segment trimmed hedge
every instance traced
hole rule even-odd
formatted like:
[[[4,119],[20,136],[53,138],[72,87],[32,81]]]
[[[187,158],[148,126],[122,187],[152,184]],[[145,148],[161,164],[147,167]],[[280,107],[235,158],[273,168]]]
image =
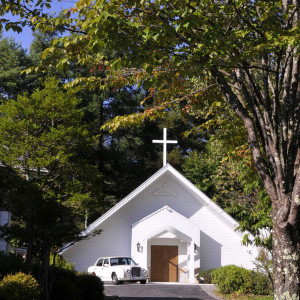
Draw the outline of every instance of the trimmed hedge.
[[[6,275],[0,283],[0,299],[7,300],[16,300],[14,299],[23,300],[34,300],[39,299],[40,295],[40,289],[38,284],[35,278],[31,275],[28,275],[20,272],[13,275]]]
[[[228,265],[215,270],[211,274],[212,278],[212,282],[218,286],[218,290],[222,293],[226,294],[233,293],[237,292],[245,294],[249,293],[257,295],[266,295],[270,294],[270,288],[268,280],[263,274],[259,273],[249,270],[233,265]]]

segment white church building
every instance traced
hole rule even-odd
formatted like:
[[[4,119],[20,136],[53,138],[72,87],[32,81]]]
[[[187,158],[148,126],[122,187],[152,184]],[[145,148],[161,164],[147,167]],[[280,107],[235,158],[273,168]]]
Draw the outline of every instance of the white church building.
[[[0,224],[1,226],[8,225],[9,227],[10,223],[10,219],[11,217],[9,212],[5,211],[0,211]],[[7,242],[4,240],[0,239],[0,252],[4,252],[7,253],[9,248]]]
[[[73,264],[78,271],[87,271],[88,267],[94,264],[99,257],[108,256],[130,256],[141,265],[148,268],[151,281],[166,282],[195,282],[195,277],[200,271],[232,264],[251,269],[255,268],[253,263],[257,255],[257,248],[241,245],[244,234],[236,230],[239,224],[187,179],[169,164],[166,164],[166,132],[164,132],[164,166],[126,197],[88,227],[82,234],[85,235],[101,229],[102,233],[76,243],[64,250],[61,254]]]

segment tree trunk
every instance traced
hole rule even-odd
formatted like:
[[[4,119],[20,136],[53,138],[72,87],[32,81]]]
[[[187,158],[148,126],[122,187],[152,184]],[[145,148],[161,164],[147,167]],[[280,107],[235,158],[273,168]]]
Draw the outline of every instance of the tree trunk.
[[[274,300],[289,300],[300,299],[300,270],[299,249],[300,245],[299,232],[299,209],[297,208],[293,218],[290,216],[294,213],[290,208],[287,215],[283,205],[278,210],[276,215],[273,219],[275,220],[274,224],[273,239],[273,263],[274,269],[273,273],[274,283]],[[285,196],[285,200],[288,201],[289,197]]]
[[[274,300],[281,300],[300,299],[299,278],[300,269],[299,266],[299,251],[296,246],[299,244],[299,238],[295,239],[292,234],[287,232],[287,229],[283,229],[278,226],[274,226],[273,247],[273,261],[274,269],[273,273],[274,283]]]
[[[256,168],[272,201],[273,239],[274,296],[275,300],[293,300],[300,299],[300,236],[299,232],[300,214],[299,210],[300,202],[300,151],[298,142],[300,133],[299,126],[299,109],[296,115],[289,107],[290,98],[282,99],[282,112],[276,99],[269,105],[273,110],[271,116],[267,108],[262,109],[268,101],[262,97],[259,91],[252,92],[259,84],[253,84],[255,78],[245,69],[239,68],[233,73],[232,80],[233,91],[226,78],[216,67],[212,67],[211,72],[221,89],[229,104],[243,121],[247,131],[249,147],[251,151]],[[288,126],[297,125],[286,133]],[[246,82],[242,80],[248,76],[250,80]],[[297,104],[300,95],[294,97]],[[293,78],[299,78],[295,74]]]
[[[103,150],[104,136],[102,131],[99,135],[98,140],[98,169],[100,173],[103,173],[104,169],[104,165]],[[104,111],[103,100],[101,97],[99,100],[99,114],[98,131],[104,124]]]
[[[50,289],[49,280],[50,254],[51,248],[49,244],[47,237],[45,242],[44,240],[44,244],[42,248],[42,254],[41,252],[42,260],[41,280],[42,295],[42,299],[45,300],[49,300],[50,298]]]
[[[28,242],[27,249],[25,266],[26,270],[26,272],[28,275],[31,271],[32,258],[33,246],[34,233],[33,224],[33,206],[34,205],[30,204],[29,211],[28,230]]]

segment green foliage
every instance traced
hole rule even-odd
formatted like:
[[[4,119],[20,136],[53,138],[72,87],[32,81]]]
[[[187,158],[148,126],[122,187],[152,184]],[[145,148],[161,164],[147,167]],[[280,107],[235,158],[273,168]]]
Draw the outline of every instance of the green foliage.
[[[271,233],[272,223],[270,215],[271,207],[271,202],[255,169],[253,160],[247,145],[247,139],[245,131],[241,127],[240,120],[226,109],[226,116],[215,115],[209,119],[215,119],[217,124],[213,128],[210,139],[207,141],[205,151],[198,153],[196,151],[192,152],[186,160],[183,166],[185,176],[195,184],[213,200],[240,223],[238,230],[251,232],[254,236],[254,240],[247,235],[243,239],[244,244],[253,244],[262,246],[271,249],[272,245],[272,237]]]
[[[79,290],[76,286],[75,282],[77,273],[72,266],[63,259],[58,258],[58,259],[54,266],[52,266],[52,280],[51,299],[56,300],[70,299],[80,300],[79,294]]]
[[[274,297],[272,296],[265,296],[259,295],[245,294],[245,295],[238,293],[233,293],[231,294],[222,294],[222,298],[224,299],[228,299],[230,300],[234,299],[241,300],[249,300],[253,299],[262,300],[274,300]]]
[[[273,272],[273,262],[272,255],[271,251],[266,248],[260,248],[258,254],[258,255],[254,263],[258,272],[265,275],[268,280],[270,286],[272,290],[273,288],[273,283],[274,279]]]
[[[88,222],[92,221],[112,205],[119,201],[160,168],[162,164],[162,147],[158,144],[152,144],[153,138],[162,136],[162,127],[168,127],[168,137],[178,140],[178,147],[169,147],[168,161],[180,171],[182,167],[182,163],[186,156],[190,148],[199,149],[203,148],[203,141],[199,141],[193,137],[184,138],[181,133],[191,128],[192,119],[187,116],[180,113],[180,108],[173,110],[166,118],[153,121],[147,120],[138,126],[131,126],[127,128],[120,126],[112,132],[102,131],[98,138],[95,156],[97,160],[98,168],[105,179],[103,186],[103,196],[105,203],[97,210],[95,209],[88,212],[89,217]],[[84,95],[83,100],[82,107],[85,113],[84,121],[88,123],[90,130],[97,134],[101,126],[118,115],[129,114],[145,109],[140,107],[140,103],[143,99],[146,92],[135,87],[125,86],[127,87],[111,89],[104,91],[98,89],[91,91],[84,89],[80,90],[79,95]],[[97,74],[100,78],[104,78],[105,74]]]
[[[271,201],[262,190],[260,181],[253,177],[255,165],[272,202],[277,224],[296,224],[298,212],[282,211],[291,208],[298,210],[299,181],[296,177],[299,164],[299,130],[298,113],[300,105],[298,92],[299,46],[299,7],[296,1],[229,1],[129,0],[78,1],[76,8],[66,12],[64,18],[58,18],[49,23],[46,17],[34,16],[31,21],[39,27],[53,30],[56,25],[66,24],[68,18],[73,30],[85,34],[65,36],[54,41],[53,46],[45,50],[42,56],[43,64],[56,64],[57,69],[71,68],[74,61],[83,66],[90,66],[92,74],[105,69],[106,77],[84,76],[68,83],[71,88],[78,84],[100,89],[136,85],[148,92],[141,104],[145,110],[115,118],[114,122],[105,124],[105,128],[112,130],[150,119],[151,121],[163,116],[179,103],[185,103],[184,111],[191,112],[199,107],[197,103],[216,97],[209,103],[212,108],[207,117],[208,126],[217,124],[212,116],[223,100],[216,91],[216,85],[220,88],[227,101],[243,121],[248,133],[248,140],[254,160],[247,158],[250,153],[243,143],[239,143],[240,149],[232,149],[237,156],[242,155],[243,159],[237,161],[233,158],[224,159],[224,166],[219,173],[209,169],[216,179],[216,189],[222,193],[222,206],[234,216],[246,221],[241,227],[248,228],[258,236],[261,227],[268,229],[273,225],[267,215],[270,211]],[[28,15],[14,1],[4,2],[4,11],[15,11],[28,21]],[[289,245],[297,248],[298,227],[286,229],[286,236],[290,233]],[[234,127],[229,142],[244,135],[235,135],[238,128],[233,121]],[[239,201],[232,210],[230,201],[235,198]],[[18,30],[12,23],[4,20],[3,24]],[[214,185],[207,184],[204,188],[213,189]],[[283,270],[282,266],[275,266],[273,270]],[[294,278],[287,275],[276,278]],[[113,57],[105,53],[116,53]],[[285,222],[289,213],[289,223]],[[279,237],[277,241],[287,240]],[[26,0],[25,5],[31,1]]]
[[[82,300],[103,300],[104,296],[103,292],[104,290],[103,283],[100,279],[100,278],[94,275],[89,274],[85,273],[78,273],[76,277],[75,283],[80,292],[80,296]]]
[[[246,294],[267,295],[270,293],[270,288],[268,280],[263,274],[232,265],[228,265],[215,270],[211,273],[212,279],[212,283],[217,285],[220,292],[226,294],[237,292]]]
[[[51,254],[50,259],[50,264],[53,265],[53,262],[56,268],[61,269],[72,271],[74,271],[74,265],[72,264],[62,256],[59,254],[55,255]]]
[[[51,295],[50,299],[53,300],[81,300],[79,293],[80,292],[75,283],[75,281],[64,278],[60,278],[59,280],[57,279],[54,280],[52,288]]]
[[[56,300],[72,299],[79,300],[100,300],[105,298],[103,293],[104,289],[103,284],[99,277],[85,273],[77,273],[76,271],[59,267],[55,267],[53,271],[54,272],[53,283],[51,294],[51,299]]]
[[[36,75],[25,76],[25,74],[21,75],[22,71],[32,65],[32,61],[23,48],[17,43],[14,40],[5,38],[3,39],[0,38],[0,98],[17,98],[17,95],[20,93],[31,90],[32,91],[35,85],[34,82],[36,79]]]
[[[216,184],[214,180],[214,176],[218,169],[220,163],[217,156],[211,156],[207,153],[197,153],[196,151],[192,151],[184,163],[183,168],[185,176],[190,180],[202,191],[207,195],[212,198],[216,195]]]
[[[21,255],[17,255],[14,253],[9,253],[7,254],[3,252],[0,252],[0,280],[4,278],[2,277],[7,274],[14,274],[18,272],[24,272],[25,269],[24,260]]]
[[[88,163],[86,156],[91,150],[95,140],[89,133],[86,127],[80,124],[84,113],[78,108],[79,101],[75,96],[75,91],[66,92],[58,87],[58,80],[51,78],[47,78],[43,89],[38,89],[31,95],[20,95],[17,101],[11,100],[0,106],[1,115],[0,132],[0,160],[7,165],[13,167],[18,167],[20,175],[32,179],[20,181],[18,185],[11,191],[6,209],[12,212],[14,217],[20,217],[24,214],[24,220],[34,213],[34,220],[35,229],[40,232],[36,237],[42,237],[41,231],[45,229],[48,238],[53,239],[58,245],[81,230],[74,225],[74,218],[83,217],[85,211],[88,206],[96,203],[99,196],[99,184],[101,186],[101,178],[94,165]],[[48,235],[51,227],[52,235]],[[31,209],[31,214],[27,211]],[[62,228],[67,228],[66,232]],[[69,221],[73,218],[73,222]]]
[[[207,284],[211,284],[212,282],[212,277],[211,273],[216,269],[208,269],[203,271],[202,271],[197,275],[197,279],[199,283],[205,282],[203,283]]]
[[[1,1],[0,10],[1,11],[0,18],[0,31],[4,30],[11,30],[18,33],[22,32],[24,25],[34,29],[34,24],[36,20],[43,19],[47,19],[47,15],[44,8],[49,9],[51,8],[52,0],[40,0],[33,2],[30,0],[26,0],[21,3],[17,0],[8,1],[6,0]],[[9,17],[11,14],[14,18]]]
[[[0,299],[11,300],[16,300],[14,299],[23,300],[35,300],[39,299],[40,293],[39,285],[36,280],[33,276],[22,273],[17,273],[14,275],[6,275],[0,283]]]
[[[87,208],[91,208],[97,204],[101,194],[101,177],[89,156],[96,140],[89,132],[86,126],[82,124],[83,112],[79,107],[80,101],[75,95],[76,90],[66,91],[59,86],[59,80],[52,77],[46,79],[43,88],[37,89],[31,94],[27,93],[18,96],[17,100],[10,100],[0,105],[0,161],[17,173],[10,189],[0,196],[2,208],[12,213],[11,227],[1,229],[3,237],[9,242],[17,246],[27,246],[26,264],[29,271],[33,256],[38,260],[37,266],[47,271],[38,273],[40,282],[48,278],[49,261],[50,251],[58,248],[65,242],[77,240],[80,232],[84,227],[84,216]]]
[[[250,239],[249,235],[245,235],[243,243],[248,244],[253,243],[271,249],[271,245],[272,235],[270,234],[272,226],[272,222],[270,217],[271,203],[269,198],[263,188],[258,176],[249,175],[252,171],[252,164],[249,165],[249,160],[242,157],[234,156],[226,151],[223,141],[215,138],[207,142],[207,151],[199,153],[195,151],[191,153],[184,163],[183,166],[185,176],[195,184],[201,190],[237,220],[240,224],[238,228],[241,232],[248,231],[254,235],[254,240]]]

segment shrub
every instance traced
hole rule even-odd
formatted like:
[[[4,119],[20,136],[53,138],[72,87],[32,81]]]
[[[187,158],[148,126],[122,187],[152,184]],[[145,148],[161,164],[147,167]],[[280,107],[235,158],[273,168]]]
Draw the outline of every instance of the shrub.
[[[79,291],[75,283],[76,276],[77,272],[68,268],[64,268],[64,266],[53,266],[52,281],[51,298],[49,299],[56,300],[61,300],[59,299],[68,300],[72,300],[70,299],[78,300],[80,299],[79,295]]]
[[[74,265],[72,264],[62,256],[60,254],[56,254],[58,255],[55,255],[55,265],[56,267],[68,270],[74,271]],[[54,255],[52,254],[51,253],[50,260],[50,264],[53,264],[54,259]]]
[[[76,285],[74,280],[66,279],[60,277],[58,278],[60,279],[56,278],[53,283],[52,288],[50,299],[53,300],[81,300],[81,298],[79,294],[80,292]]]
[[[103,282],[96,276],[90,274],[84,273],[78,273],[74,271],[58,268],[56,270],[51,293],[51,300],[100,300],[104,299],[104,292]]]
[[[75,284],[80,291],[80,293],[81,299],[88,300],[100,300],[104,299],[104,295],[103,291],[104,291],[103,283],[100,279],[99,277],[86,273],[81,273],[76,276]]]
[[[18,272],[24,272],[25,270],[24,259],[19,255],[12,253],[7,254],[3,252],[0,252],[0,280],[2,279],[4,275],[10,274],[14,274]]]
[[[0,299],[11,300],[16,300],[14,299],[23,300],[33,300],[38,299],[40,295],[40,291],[39,286],[35,278],[31,275],[28,275],[20,272],[13,275],[6,275],[0,283]]]
[[[268,278],[268,277],[263,274],[252,271],[253,288],[253,292],[251,293],[258,295],[267,295],[271,293],[272,289],[272,283]]]
[[[207,269],[209,270],[205,270],[201,272],[197,275],[197,279],[199,283],[202,282],[209,284],[213,283],[210,281],[212,280],[211,275],[212,271],[216,270],[214,269]],[[202,278],[204,279],[201,279]]]
[[[265,295],[270,293],[270,287],[267,278],[262,274],[256,272],[232,265],[229,265],[215,270],[211,274],[212,278],[212,282],[218,286],[218,290],[222,293],[227,294],[236,292],[245,293],[249,293],[256,294]]]
[[[75,271],[73,266],[67,262],[64,258],[58,255],[55,260],[55,265],[51,265],[52,284],[50,300],[81,300],[79,294],[79,290],[76,285],[75,282],[77,271]],[[51,256],[51,263],[53,263],[53,256]]]

